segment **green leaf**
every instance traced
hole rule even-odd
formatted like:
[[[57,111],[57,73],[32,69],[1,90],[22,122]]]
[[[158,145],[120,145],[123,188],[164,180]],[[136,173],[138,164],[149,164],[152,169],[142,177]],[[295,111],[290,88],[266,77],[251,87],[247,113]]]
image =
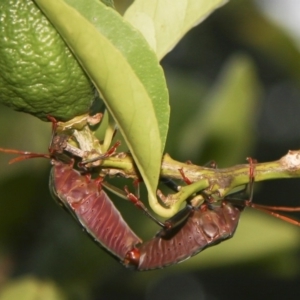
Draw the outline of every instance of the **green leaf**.
[[[112,0],[101,0],[102,3],[110,7],[114,8],[114,1]]]
[[[252,0],[244,0],[242,1],[233,1],[231,5],[226,6],[223,10],[218,21],[221,25],[222,29],[219,34],[224,35],[237,43],[242,46],[242,48],[250,49],[257,55],[267,58],[265,62],[267,66],[277,69],[276,72],[282,72],[282,76],[289,76],[297,80],[299,85],[300,77],[300,53],[299,49],[298,38],[294,39],[285,28],[281,28],[279,24],[266,16],[262,12]]]
[[[164,148],[168,129],[169,115],[168,93],[163,72],[154,53],[140,33],[129,24],[115,11],[96,0],[59,0],[55,1],[41,0],[34,0],[64,39],[100,93],[109,111],[117,123],[122,134],[134,158],[148,190],[149,198],[156,202],[156,191],[160,170],[161,158]]]
[[[0,296],[1,300],[11,300],[15,299],[32,300],[38,299],[49,300],[62,300],[67,299],[61,292],[55,284],[49,281],[41,281],[31,276],[27,276],[7,283],[1,290]]]
[[[249,155],[249,149],[253,143],[255,134],[254,131],[255,116],[257,115],[259,100],[261,89],[252,61],[246,56],[242,55],[235,55],[227,62],[211,92],[197,109],[197,112],[179,134],[182,141],[180,145],[181,151],[191,159],[198,157],[200,152],[206,152],[209,156],[204,158],[204,161],[214,159],[221,166],[227,166],[233,164]]]
[[[202,21],[216,9],[227,2],[227,0],[163,0],[135,0],[125,13],[124,18],[143,33],[148,42],[156,53],[158,58],[161,59],[168,53],[191,28],[197,25]]]

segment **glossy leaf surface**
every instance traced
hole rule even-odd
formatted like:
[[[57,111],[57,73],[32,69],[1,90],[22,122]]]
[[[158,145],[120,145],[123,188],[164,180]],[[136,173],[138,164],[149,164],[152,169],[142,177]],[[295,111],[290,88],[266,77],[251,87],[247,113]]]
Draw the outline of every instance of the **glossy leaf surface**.
[[[198,24],[211,14],[216,9],[227,2],[227,0],[179,0],[175,1],[171,0],[155,0],[151,1],[147,0],[135,0],[134,2],[124,14],[124,18],[143,33],[148,42],[156,53],[159,59],[161,59],[169,52],[190,29]]]
[[[112,9],[96,0],[60,0],[53,2],[42,0],[35,0],[38,5],[50,20],[64,39],[102,96],[107,107],[117,123],[122,134],[134,158],[148,190],[150,198],[156,199],[155,192],[159,175],[161,159],[167,135],[169,114],[168,95],[164,75],[155,55],[141,34],[124,21],[122,17]]]

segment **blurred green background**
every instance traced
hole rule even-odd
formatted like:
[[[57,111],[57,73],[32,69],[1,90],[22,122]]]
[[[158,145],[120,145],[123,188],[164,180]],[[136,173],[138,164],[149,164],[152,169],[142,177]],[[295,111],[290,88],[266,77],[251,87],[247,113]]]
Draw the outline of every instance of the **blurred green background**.
[[[240,224],[233,239],[211,248],[183,263],[162,270],[140,273],[126,270],[92,242],[70,216],[51,199],[48,188],[50,164],[47,160],[34,159],[8,166],[9,155],[0,154],[0,299],[151,299],[282,299],[299,299],[300,289],[300,228],[248,209],[242,215]],[[273,1],[232,0],[197,27],[190,31],[177,47],[162,61],[170,90],[171,112],[170,128],[166,150],[175,160],[190,161],[200,165],[212,159],[216,160],[219,167],[227,167],[245,162],[246,157],[251,156],[261,162],[279,159],[290,149],[299,149],[300,107],[300,40],[268,15],[275,9],[266,5],[265,12],[261,10],[262,4]],[[1,106],[0,115],[0,146],[46,153],[51,131],[51,125]],[[293,206],[300,205],[300,190],[299,179],[267,182],[255,185],[254,203]],[[144,239],[150,238],[159,228],[127,202],[114,199],[116,204],[132,228]],[[282,18],[290,21],[291,15],[282,8]],[[300,5],[294,1],[294,10],[299,11]],[[117,1],[118,8],[128,1]]]

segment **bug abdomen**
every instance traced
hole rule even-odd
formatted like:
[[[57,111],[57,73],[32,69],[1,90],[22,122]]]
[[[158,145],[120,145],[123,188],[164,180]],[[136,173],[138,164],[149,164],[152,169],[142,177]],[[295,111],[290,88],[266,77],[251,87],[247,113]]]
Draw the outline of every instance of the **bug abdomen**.
[[[175,228],[169,232],[166,233],[164,229],[159,232],[156,237],[147,242],[144,243],[138,248],[140,257],[137,268],[139,270],[146,270],[166,267],[166,266],[184,261],[208,247],[215,245],[229,238],[233,235],[238,224],[240,213],[239,209],[229,204],[225,204],[224,206],[217,207],[212,210],[207,209],[204,211],[200,208],[195,210],[191,216],[187,220],[180,228]]]
[[[73,207],[75,213],[78,219],[89,234],[105,248],[120,259],[122,260],[128,251],[130,251],[136,244],[140,243],[140,239],[137,237],[124,220],[119,212],[103,190],[87,196],[80,201],[80,205]]]
[[[99,184],[94,180],[90,180],[82,175],[71,166],[57,161],[53,161],[54,166],[51,173],[50,180],[50,188],[57,199],[77,220],[84,228],[89,235],[98,243],[112,254],[122,260],[128,251],[141,241],[126,223],[106,193],[99,188]]]

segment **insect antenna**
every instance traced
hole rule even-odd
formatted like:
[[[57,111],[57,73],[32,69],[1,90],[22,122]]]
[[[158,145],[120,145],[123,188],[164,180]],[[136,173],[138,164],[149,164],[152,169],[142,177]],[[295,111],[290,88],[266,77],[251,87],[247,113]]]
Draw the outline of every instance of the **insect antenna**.
[[[34,152],[23,151],[12,149],[0,148],[0,152],[2,152],[12,154],[18,154],[19,156],[10,160],[8,164],[12,164],[23,160],[34,158],[45,158],[49,159],[51,158],[49,154],[34,153]]]

